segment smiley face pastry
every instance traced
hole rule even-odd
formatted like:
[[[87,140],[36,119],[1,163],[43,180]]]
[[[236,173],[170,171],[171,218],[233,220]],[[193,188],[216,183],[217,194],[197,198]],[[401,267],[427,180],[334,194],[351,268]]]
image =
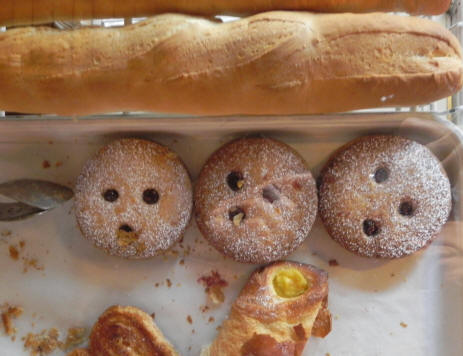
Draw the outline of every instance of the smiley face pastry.
[[[191,216],[192,210],[192,187],[188,173],[183,163],[175,153],[165,147],[150,141],[137,139],[123,139],[111,143],[102,149],[86,163],[77,181],[75,189],[75,206],[77,221],[83,235],[98,247],[104,249],[108,254],[129,258],[145,258],[154,256],[168,249],[181,238]]]
[[[207,240],[221,253],[239,262],[256,263],[264,263],[281,259],[295,250],[306,238],[316,217],[317,207],[316,185],[312,176],[301,156],[286,144],[268,138],[244,138],[228,143],[213,154],[205,164],[199,176],[195,192],[195,210],[198,227]]]
[[[320,174],[319,184],[319,213],[331,237],[350,251],[362,256],[385,258],[397,258],[409,255],[426,246],[435,238],[448,218],[451,208],[451,190],[449,181],[438,159],[425,146],[405,138],[397,136],[378,135],[363,137],[345,145],[332,156]]]

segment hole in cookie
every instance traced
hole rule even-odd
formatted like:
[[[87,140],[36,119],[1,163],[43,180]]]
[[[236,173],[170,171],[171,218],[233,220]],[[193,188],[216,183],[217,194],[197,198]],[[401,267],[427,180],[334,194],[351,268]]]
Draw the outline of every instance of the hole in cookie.
[[[154,189],[146,189],[143,193],[143,201],[147,204],[151,205],[156,204],[159,200],[159,193]]]
[[[233,223],[235,226],[239,226],[246,216],[244,210],[238,207],[229,211],[229,218]]]
[[[119,230],[126,232],[133,232],[133,230],[129,225],[125,224],[123,226],[122,224],[119,228]]]
[[[388,169],[384,167],[381,167],[377,169],[374,174],[374,178],[375,182],[379,184],[385,182],[389,177],[390,173]]]
[[[242,189],[244,185],[244,178],[242,173],[237,171],[233,171],[227,176],[226,180],[229,187],[234,191],[238,191]]]
[[[114,202],[118,199],[119,195],[117,191],[118,190],[112,189],[108,189],[103,193],[103,197],[106,201],[110,202]]]
[[[404,216],[411,217],[413,216],[416,209],[415,205],[412,201],[408,200],[405,200],[401,202],[399,206],[399,213]]]
[[[368,236],[373,236],[377,235],[380,231],[380,228],[379,223],[371,219],[365,219],[363,223],[363,229],[364,233]]]
[[[265,187],[263,189],[262,195],[265,200],[271,203],[273,203],[278,200],[280,199],[280,193],[278,189],[275,185],[272,184]]]
[[[117,232],[117,241],[119,246],[124,247],[128,246],[137,241],[138,241],[138,236],[136,232],[128,225],[124,224],[119,227],[119,228]]]
[[[281,270],[277,272],[272,281],[274,289],[277,295],[283,298],[293,298],[301,295],[311,287],[310,281],[298,270],[294,268],[287,268]]]

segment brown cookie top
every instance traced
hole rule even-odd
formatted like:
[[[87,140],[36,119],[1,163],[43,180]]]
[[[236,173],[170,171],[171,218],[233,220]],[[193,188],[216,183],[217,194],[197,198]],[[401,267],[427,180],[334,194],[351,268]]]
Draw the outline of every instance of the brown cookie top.
[[[192,210],[192,189],[187,170],[177,155],[165,147],[150,141],[135,139],[123,139],[111,143],[103,148],[91,159],[86,163],[77,181],[75,189],[75,205],[78,224],[84,236],[89,239],[98,247],[102,248],[112,255],[131,258],[144,258],[153,256],[168,249],[180,239],[189,221]]]
[[[295,250],[306,238],[316,217],[317,201],[315,182],[305,162],[297,152],[284,143],[265,138],[245,138],[230,142],[218,150],[208,159],[201,172],[195,189],[195,208],[198,227],[209,242],[223,254],[240,262],[263,263],[281,259]]]
[[[426,246],[437,235],[448,218],[451,208],[451,190],[449,181],[439,161],[428,148],[418,143],[399,136],[377,135],[363,137],[353,141],[340,148],[330,159],[320,174],[319,199],[319,213],[330,235],[348,250],[365,257],[396,258],[406,256]]]

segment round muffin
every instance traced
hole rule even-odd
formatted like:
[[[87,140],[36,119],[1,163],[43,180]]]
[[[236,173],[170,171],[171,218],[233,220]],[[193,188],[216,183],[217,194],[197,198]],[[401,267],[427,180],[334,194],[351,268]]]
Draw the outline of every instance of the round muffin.
[[[222,254],[240,262],[253,263],[265,263],[283,258],[292,252],[305,240],[315,220],[317,209],[317,199],[315,182],[302,157],[286,144],[268,138],[245,138],[230,142],[214,153],[208,160],[201,171],[195,191],[195,210],[198,227],[207,240]]]
[[[413,253],[429,244],[437,235],[448,218],[451,208],[451,190],[449,181],[438,159],[423,145],[399,136],[376,135],[359,138],[345,145],[332,156],[320,174],[319,183],[319,213],[330,236],[350,251],[362,256],[384,258],[399,258]]]
[[[86,163],[77,181],[75,191],[75,206],[77,221],[84,236],[109,254],[129,258],[148,258],[167,250],[181,238],[190,219],[193,207],[191,182],[187,170],[178,156],[168,148],[147,140],[133,139],[123,139],[111,143],[103,148],[91,159]]]

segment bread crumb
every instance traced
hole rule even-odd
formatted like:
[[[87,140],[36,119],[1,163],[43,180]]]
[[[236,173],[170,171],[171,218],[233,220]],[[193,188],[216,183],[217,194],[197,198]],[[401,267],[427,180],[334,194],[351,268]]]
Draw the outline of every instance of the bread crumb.
[[[210,316],[208,320],[209,323],[211,323],[215,322],[215,318],[211,316]]]
[[[223,303],[225,299],[225,296],[222,289],[228,286],[228,282],[223,279],[220,275],[218,271],[213,270],[210,275],[206,275],[199,278],[198,282],[202,284],[206,287],[205,291],[212,303],[217,305]]]
[[[62,161],[58,161],[55,163],[55,167],[57,167],[57,168],[62,166],[63,164],[63,162]]]
[[[186,319],[189,324],[192,324],[193,322],[192,318],[189,314]]]
[[[330,259],[329,262],[329,266],[335,267],[340,265],[339,264],[337,260],[335,259]]]
[[[9,254],[10,258],[14,260],[18,260],[19,258],[19,251],[16,246],[12,245],[10,245],[9,248]]]
[[[51,165],[49,161],[47,160],[43,160],[42,164],[42,168],[45,169],[47,169],[51,167]]]
[[[1,317],[5,334],[14,338],[17,331],[17,330],[14,326],[12,320],[17,318],[22,315],[24,309],[18,306],[13,306],[6,304],[1,307],[2,312]]]
[[[156,288],[159,287],[159,283],[155,283],[155,286]]]
[[[210,309],[209,306],[205,305],[201,305],[203,306],[200,306],[200,311],[203,313],[205,313]]]
[[[86,336],[87,330],[84,328],[69,328],[67,332],[66,340],[65,341],[61,348],[62,350],[67,351],[72,348],[78,346],[84,342]]]
[[[24,257],[22,258],[23,262],[23,273],[25,273],[29,271],[29,268],[32,268],[39,271],[43,271],[45,269],[43,265],[39,264],[38,260],[35,258],[28,257]]]
[[[179,262],[180,265],[184,265],[185,262],[184,259],[181,259]]]
[[[63,343],[59,341],[59,331],[55,328],[42,330],[39,334],[28,333],[23,339],[24,341],[24,348],[29,351],[31,356],[38,356],[47,355],[63,347]]]
[[[153,321],[155,320],[155,313],[154,312],[149,315],[152,317]]]
[[[395,273],[391,273],[390,276],[391,278],[395,277]]]
[[[172,284],[171,280],[167,278],[166,281],[167,286],[169,289],[172,285]]]
[[[10,230],[4,229],[6,230],[2,230],[0,234],[1,234],[2,237],[8,237],[12,235],[12,232]]]
[[[409,325],[403,322],[400,322],[400,326],[404,327],[402,328],[407,328],[408,326]]]

